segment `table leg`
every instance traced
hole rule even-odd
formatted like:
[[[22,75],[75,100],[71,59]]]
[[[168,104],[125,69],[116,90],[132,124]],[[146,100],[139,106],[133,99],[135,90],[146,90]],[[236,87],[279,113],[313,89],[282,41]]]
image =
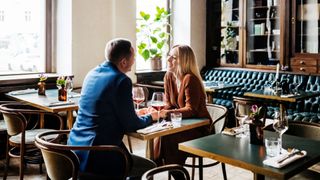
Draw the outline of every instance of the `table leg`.
[[[146,156],[148,159],[153,160],[154,160],[154,147],[153,149],[154,143],[154,139],[151,139],[147,141]]]
[[[213,101],[213,97],[211,92],[207,92],[207,103],[211,103],[212,105]]]
[[[73,114],[73,110],[68,110],[67,113],[67,125],[68,129],[72,129],[74,121]]]
[[[261,174],[254,173],[254,180],[264,180],[265,178],[265,176]]]
[[[40,122],[39,127],[40,129],[44,128],[44,113],[40,113]]]

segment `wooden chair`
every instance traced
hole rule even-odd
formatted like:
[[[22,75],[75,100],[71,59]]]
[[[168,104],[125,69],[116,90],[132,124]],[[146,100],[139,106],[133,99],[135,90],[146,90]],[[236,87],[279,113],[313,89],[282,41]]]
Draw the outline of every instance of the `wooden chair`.
[[[320,124],[316,123],[305,122],[295,121],[289,121],[289,127],[287,132],[284,133],[287,134],[302,137],[315,140],[318,141],[320,141]],[[315,179],[320,177],[320,172],[318,171],[313,171],[312,168],[310,168],[300,173],[296,176],[305,179],[310,178],[310,176],[314,176],[311,178]],[[320,166],[320,163],[318,163],[317,166]]]
[[[1,137],[0,142],[0,146],[3,146],[6,144],[7,128],[7,127],[4,120],[1,111],[0,114],[0,139]],[[4,158],[5,156],[5,148],[2,148],[0,147],[0,159]],[[0,105],[4,104],[13,103],[16,101],[0,101]]]
[[[40,148],[43,155],[48,177],[53,180],[64,180],[72,178],[73,180],[77,180],[79,177],[87,179],[126,179],[129,171],[129,158],[126,152],[121,148],[117,146],[111,145],[87,146],[74,146],[66,145],[67,138],[70,131],[68,130],[60,130],[56,131],[50,131],[38,134],[36,137],[36,141],[35,143],[38,148]],[[77,155],[72,151],[76,150],[101,151],[114,152],[118,154],[122,157],[123,163],[123,174],[121,174],[117,177],[104,177],[97,175],[89,173],[79,173],[79,169],[80,163]],[[49,137],[53,135],[58,138],[49,141],[47,137]],[[109,162],[106,158],[106,163],[113,163]]]
[[[166,165],[154,168],[144,173],[143,177],[142,175],[142,180],[149,180],[153,179],[154,175],[159,174],[157,173],[167,172],[168,170],[169,174],[171,172],[176,172],[184,176],[184,180],[190,180],[190,177],[188,172],[183,166],[176,164],[169,164],[171,165]]]
[[[40,151],[35,147],[34,143],[36,134],[46,131],[51,129],[35,129],[39,124],[40,114],[46,117],[51,116],[55,118],[59,121],[59,128],[62,129],[63,127],[63,119],[59,115],[42,111],[21,103],[15,102],[17,103],[2,104],[0,107],[0,111],[3,115],[7,128],[7,138],[6,159],[5,170],[3,179],[7,178],[8,169],[9,165],[10,157],[16,157],[20,158],[20,173],[19,171],[20,179],[22,180],[24,175],[24,167],[25,163],[39,164],[40,169],[40,173],[42,173],[42,166],[43,160]]]
[[[210,126],[210,134],[221,133],[224,128],[227,122],[227,113],[228,111],[226,107],[220,105],[212,104],[207,104],[207,108],[212,120],[212,124]],[[220,163],[219,161],[216,161],[212,163],[208,164],[203,164],[203,157],[197,156],[193,156],[192,154],[192,164],[184,164],[184,166],[192,168],[192,172],[191,176],[194,180],[195,168],[199,168],[199,179],[202,180],[203,178],[203,168],[214,166]],[[224,163],[221,163],[222,169],[222,171],[224,179],[227,179],[225,165]],[[198,160],[198,165],[196,165],[195,161],[196,157]]]

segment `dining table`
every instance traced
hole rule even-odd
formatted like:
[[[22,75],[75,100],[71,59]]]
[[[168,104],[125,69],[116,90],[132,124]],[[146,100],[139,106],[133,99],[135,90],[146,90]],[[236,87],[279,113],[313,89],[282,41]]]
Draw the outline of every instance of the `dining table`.
[[[58,101],[58,89],[48,89],[45,91],[45,95],[38,95],[37,91],[24,91],[27,93],[23,93],[23,91],[21,91],[22,93],[9,92],[5,94],[8,98],[15,100],[19,102],[22,102],[45,111],[55,113],[63,112],[67,112],[67,128],[70,129],[72,128],[74,122],[73,111],[79,110],[78,109],[78,103],[80,98],[80,94],[79,93],[71,92],[67,101]],[[40,128],[43,128],[44,120],[44,116],[42,113],[40,116]]]
[[[285,115],[286,107],[288,103],[295,103],[306,99],[315,97],[320,96],[320,91],[313,91],[315,92],[308,91],[310,92],[301,91],[297,94],[279,94],[279,95],[272,92],[266,92],[263,90],[259,90],[251,92],[246,92],[245,91],[244,96],[257,98],[265,100],[270,101],[278,102],[279,104],[280,114],[280,118],[284,116]]]
[[[278,179],[287,179],[305,170],[320,161],[320,152],[318,148],[320,147],[320,141],[313,140],[296,136],[283,134],[283,148],[294,148],[307,151],[307,155],[281,168],[276,168],[262,164],[265,159],[269,158],[266,154],[265,146],[261,145],[250,144],[249,138],[238,138],[234,136],[226,135],[220,133],[207,136],[181,143],[179,143],[179,150],[202,157],[209,158],[237,167],[252,171],[255,179],[265,179],[266,176]]]
[[[188,118],[186,119],[182,119],[181,123],[182,124],[178,126],[174,126],[170,128],[148,133],[139,133],[137,132],[127,133],[128,136],[137,138],[138,139],[147,141],[146,156],[148,158],[152,160],[154,160],[154,150],[153,152],[154,140],[155,138],[173,134],[181,132],[200,127],[204,126],[208,126],[210,124],[210,120],[207,118]]]
[[[219,91],[224,90],[233,89],[243,87],[243,85],[237,84],[231,84],[222,82],[208,81],[204,81],[204,86],[207,96],[207,102],[210,103],[214,103],[213,98],[214,94]]]

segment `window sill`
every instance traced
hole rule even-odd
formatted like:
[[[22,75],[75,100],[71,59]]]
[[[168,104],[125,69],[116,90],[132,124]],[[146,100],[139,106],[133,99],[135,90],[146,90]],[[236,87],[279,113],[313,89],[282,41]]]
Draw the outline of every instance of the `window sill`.
[[[1,75],[0,78],[0,93],[4,93],[15,90],[19,90],[29,88],[37,89],[37,84],[39,80],[39,74],[25,74],[23,75]],[[61,75],[53,73],[45,73],[48,77],[46,81],[46,86],[48,89],[55,88],[56,88],[56,79]]]

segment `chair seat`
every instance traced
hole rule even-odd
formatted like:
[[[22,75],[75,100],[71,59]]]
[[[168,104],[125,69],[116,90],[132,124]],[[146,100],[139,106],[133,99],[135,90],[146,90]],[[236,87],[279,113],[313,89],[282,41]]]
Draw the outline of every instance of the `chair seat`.
[[[53,129],[35,129],[31,130],[26,130],[25,137],[25,144],[28,145],[32,145],[34,144],[36,135],[43,132],[47,131],[51,131]],[[9,140],[11,143],[20,144],[21,142],[21,133],[15,136],[10,137]],[[52,139],[56,137],[56,135],[51,137],[53,138]]]

